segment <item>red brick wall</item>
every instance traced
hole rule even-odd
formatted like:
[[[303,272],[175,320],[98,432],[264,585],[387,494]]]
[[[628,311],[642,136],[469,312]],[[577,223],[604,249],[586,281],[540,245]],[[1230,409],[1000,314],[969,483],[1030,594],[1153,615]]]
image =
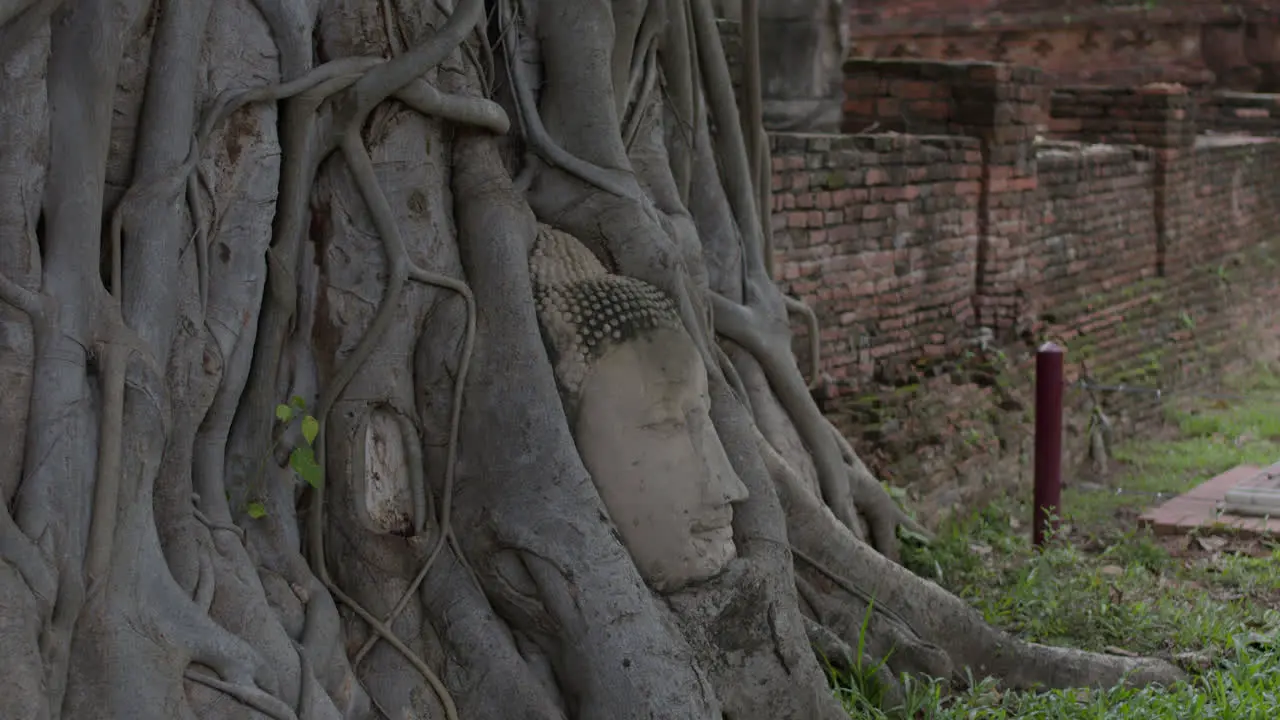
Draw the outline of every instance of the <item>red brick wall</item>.
[[[1150,148],[1155,163],[1153,209],[1157,230],[1157,270],[1161,275],[1167,272],[1168,255],[1194,238],[1186,217],[1176,212],[1194,202],[1190,190],[1195,171],[1192,149],[1196,141],[1197,125],[1197,104],[1184,86],[1154,83],[1135,88],[1083,87],[1060,88],[1051,94],[1051,135],[1092,142],[1134,144]]]
[[[1037,66],[1056,84],[1086,83],[1139,84],[1160,80],[1247,90],[1275,90],[1277,51],[1272,39],[1280,29],[1280,0],[1253,0],[1229,3],[1218,0],[1178,0],[1154,3],[1089,0],[858,0],[846,4],[851,43],[849,57],[948,60],[973,59]]]
[[[1027,127],[1028,98],[1045,98],[1032,73],[993,64],[896,62],[850,64],[850,90],[878,94],[870,106],[855,94],[849,107],[857,122],[882,122],[882,130],[913,131],[946,130],[969,137],[897,134],[775,135],[772,142],[776,268],[784,288],[812,305],[821,319],[824,369],[836,382],[827,387],[828,409],[846,429],[854,429],[845,401],[881,384],[908,384],[937,373],[988,327],[1005,347],[1031,348],[1048,337],[1068,344],[1071,373],[1107,380],[1192,383],[1217,365],[1208,359],[1234,339],[1245,306],[1279,286],[1263,269],[1280,236],[1280,139],[1195,135],[1194,101],[1178,87],[1068,90],[1054,97],[1056,140],[1036,141]],[[884,99],[946,101],[948,111],[922,117],[882,103]],[[795,349],[804,358],[808,342],[799,326]],[[1225,277],[1235,274],[1240,281],[1229,293]],[[1128,145],[1099,145],[1094,141],[1119,139]]]
[[[1280,135],[1280,95],[1223,91],[1206,95],[1200,99],[1198,117],[1202,128],[1216,131],[1268,136]]]
[[[970,326],[976,271],[981,155],[978,141],[969,138],[898,135],[773,135],[773,160],[775,267],[785,290],[809,302],[822,320],[824,370],[839,385],[848,387],[877,376],[885,380],[902,375],[902,366],[922,356],[940,356],[955,348],[956,337]],[[796,352],[805,363],[809,345],[802,334],[796,341]]]
[[[1280,3],[1275,0],[1237,0],[1231,3],[1220,0],[1181,0],[1149,3],[1142,0],[1119,2],[1115,0],[857,0],[846,4],[853,35],[860,36],[891,31],[938,32],[948,30],[996,28],[1004,30],[1029,29],[1050,26],[1109,22],[1115,24],[1143,21],[1147,23],[1177,21],[1211,22],[1237,19],[1264,20],[1273,18],[1280,9]]]
[[[1011,492],[1028,492],[1034,348],[1048,338],[1066,345],[1068,380],[1178,390],[1214,387],[1227,367],[1280,358],[1280,138],[1198,135],[1199,130],[1224,130],[1247,115],[1257,135],[1280,135],[1280,118],[1269,112],[1225,115],[1225,108],[1269,108],[1274,97],[1190,93],[1178,86],[1063,88],[1051,99],[1038,73],[997,63],[850,62],[846,127],[857,131],[875,123],[875,132],[841,136],[777,135],[772,138],[775,265],[781,285],[813,306],[822,326],[822,367],[831,379],[818,395],[825,413],[853,440],[878,476],[904,486],[925,517]],[[1164,395],[1101,391],[1092,394],[1123,434],[1163,417]],[[1073,389],[1067,396],[1067,477],[1086,468],[1091,395]],[[796,321],[795,349],[805,367],[808,344],[803,323]],[[1035,138],[1038,124],[1054,139]]]
[[[979,139],[983,161],[978,206],[980,264],[975,281],[974,300],[976,314],[981,324],[1002,329],[1015,327],[1025,309],[1027,259],[1025,239],[1033,233],[1028,213],[1037,185],[1034,169],[1033,140],[1046,119],[1046,91],[1037,69],[986,62],[945,63],[907,60],[851,60],[846,62],[846,129],[857,130],[874,123],[878,130],[909,132],[947,132]]]
[[[1186,236],[1181,244],[1169,248],[1171,271],[1175,267],[1185,272],[1220,260],[1224,256],[1253,247],[1264,241],[1280,238],[1280,149],[1280,139],[1268,138],[1210,136],[1199,138],[1192,153],[1190,178],[1186,178],[1190,203],[1182,208],[1169,208],[1168,212],[1181,215]]]
[[[1183,87],[1153,84],[1136,88],[1097,86],[1055,88],[1051,95],[1049,136],[1086,140],[1099,143],[1132,144],[1163,148],[1185,147],[1191,144],[1197,129],[1195,103]]]
[[[879,130],[924,134],[951,134],[978,137],[1005,144],[1030,140],[1036,127],[1048,121],[1043,101],[1047,92],[1035,68],[988,62],[942,62],[907,60],[874,60],[852,59],[845,63],[845,132],[860,132],[873,125]],[[1000,127],[998,136],[991,133]]]
[[[1071,143],[1047,143],[1037,150],[1039,186],[1042,192],[1038,219],[1039,231],[1031,257],[1031,274],[1038,279],[1033,289],[1041,308],[1041,321],[1095,294],[1117,290],[1155,277],[1157,266],[1157,227],[1154,210],[1154,165],[1150,152],[1143,148]]]

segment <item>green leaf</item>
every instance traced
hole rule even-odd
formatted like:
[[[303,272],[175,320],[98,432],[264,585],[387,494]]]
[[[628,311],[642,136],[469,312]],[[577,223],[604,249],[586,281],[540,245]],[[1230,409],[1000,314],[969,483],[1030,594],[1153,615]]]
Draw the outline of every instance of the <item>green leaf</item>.
[[[302,479],[314,488],[320,488],[323,482],[323,472],[316,460],[312,449],[308,447],[297,447],[290,453],[290,466]]]
[[[293,395],[290,401],[290,405],[299,410],[305,410],[306,404],[304,399],[301,396]]]
[[[313,445],[319,430],[319,425],[317,419],[312,416],[308,415],[303,418],[301,427],[303,435],[308,445]]]
[[[293,418],[293,409],[287,405],[280,404],[276,406],[275,413],[276,417],[281,421],[287,423]]]
[[[262,502],[249,502],[246,508],[246,511],[250,518],[259,519],[266,516],[266,509]]]

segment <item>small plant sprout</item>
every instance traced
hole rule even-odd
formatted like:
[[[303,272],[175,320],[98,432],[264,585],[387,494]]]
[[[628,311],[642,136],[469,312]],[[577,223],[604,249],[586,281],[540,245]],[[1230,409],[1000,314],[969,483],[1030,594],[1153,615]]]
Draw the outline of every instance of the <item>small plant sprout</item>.
[[[314,443],[319,433],[319,421],[306,411],[306,402],[302,397],[294,395],[287,404],[278,404],[275,409],[275,417],[287,430],[296,420],[300,425],[300,430],[304,443],[293,448],[289,455],[289,466],[297,476],[313,488],[319,489],[323,483],[323,470],[320,466],[315,455]],[[266,504],[260,500],[252,500],[245,505],[245,512],[251,519],[260,519],[267,515]],[[266,456],[270,457],[280,445],[280,439],[277,439]]]
[[[276,406],[276,417],[288,427],[296,418],[300,421],[300,428],[305,444],[293,448],[289,457],[289,465],[299,477],[313,488],[320,488],[323,482],[323,471],[316,459],[314,451],[314,443],[319,431],[319,421],[313,416],[306,413],[306,405],[304,399],[298,396],[293,396],[288,404],[281,404]]]

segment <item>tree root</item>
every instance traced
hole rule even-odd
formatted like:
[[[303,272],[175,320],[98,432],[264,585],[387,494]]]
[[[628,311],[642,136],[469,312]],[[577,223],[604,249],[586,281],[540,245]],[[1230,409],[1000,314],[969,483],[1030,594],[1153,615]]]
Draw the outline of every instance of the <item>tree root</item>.
[[[773,198],[771,156],[768,138],[762,123],[756,129],[756,133],[759,137],[760,155],[757,166],[758,170],[756,185],[757,202],[763,236],[763,263],[766,276],[774,278],[774,245],[772,221]],[[752,116],[759,121],[761,115],[757,114]],[[812,321],[816,326],[816,315]]]
[[[19,0],[9,8],[0,8],[6,12],[0,15],[0,66],[5,65],[13,54],[20,50],[63,4],[64,0]]]
[[[875,547],[891,557],[897,558],[896,527],[907,518],[851,451],[846,465],[840,462],[840,449],[828,434],[830,426],[807,392],[820,382],[820,328],[813,310],[800,300],[782,295],[773,283],[769,270],[771,263],[771,221],[765,194],[769,191],[767,149],[759,114],[759,96],[748,88],[747,109],[750,117],[740,119],[731,95],[722,89],[730,86],[719,40],[706,0],[690,0],[700,52],[705,52],[703,67],[710,96],[710,110],[719,131],[719,159],[726,164],[725,190],[736,221],[741,229],[745,307],[716,292],[711,297],[717,331],[738,344],[754,356],[813,459],[822,496],[842,523],[857,535],[861,535],[860,516],[866,523]],[[785,316],[789,312],[801,314],[808,323],[810,348],[810,380],[806,385],[790,351],[790,333]],[[758,57],[748,57],[744,70],[750,84],[752,73],[759,74]]]
[[[441,702],[448,720],[459,720],[456,707],[451,695],[434,671],[410,648],[401,641],[390,628],[365,609],[361,604],[342,591],[331,579],[322,576],[321,581],[337,600],[352,609],[373,631],[401,654],[423,677]]]
[[[407,280],[411,279],[460,293],[467,305],[467,329],[455,388],[439,540],[410,588],[397,603],[388,623],[403,610],[451,534],[449,517],[455,469],[462,399],[475,333],[475,302],[469,287],[461,281],[414,267],[407,255],[388,202],[378,186],[372,163],[359,135],[365,117],[381,101],[446,58],[482,17],[483,2],[465,0],[437,34],[416,50],[393,59],[356,82],[352,89],[340,144],[344,158],[367,205],[385,248],[390,278],[379,309],[355,350],[344,360],[319,401],[319,430],[315,445],[320,466],[325,467],[325,440],[328,414],[353,376],[368,358],[388,326]],[[323,539],[323,491],[317,488],[312,494],[309,535],[312,563],[321,581],[338,598],[364,619],[376,633],[358,653],[356,662],[363,658],[379,636],[391,643],[420,672],[435,691],[451,720],[456,720],[457,710],[447,690],[426,664],[392,634],[388,627],[334,585],[325,562]]]
[[[717,294],[712,295],[717,331],[742,347],[756,358],[783,407],[791,417],[814,460],[823,497],[842,522],[855,533],[859,533],[856,509],[847,474],[842,465],[834,439],[829,434],[825,419],[812,401],[791,355],[789,344],[785,327],[775,334],[785,337],[767,337],[761,329],[758,312],[733,302]]]
[[[58,579],[54,568],[41,556],[38,548],[17,526],[7,508],[0,508],[0,559],[14,567],[42,606],[51,607],[58,587]]]
[[[801,315],[807,326],[809,342],[810,376],[808,386],[810,390],[816,389],[820,384],[822,379],[820,325],[816,314],[810,306],[799,299],[788,295],[784,295],[784,301],[788,312]],[[770,237],[767,232],[766,238]]]
[[[814,460],[823,497],[843,524],[858,534],[857,504],[836,448],[827,433],[826,422],[811,398],[790,352],[790,332],[785,323],[786,302],[767,274],[763,240],[770,228],[762,226],[756,183],[760,181],[759,163],[750,165],[741,122],[733,98],[723,51],[708,0],[691,0],[694,30],[710,100],[709,108],[717,128],[718,158],[724,163],[725,191],[741,233],[745,307],[715,292],[711,298],[717,330],[755,356]],[[757,130],[748,134],[758,144]],[[819,337],[811,331],[811,343]],[[750,118],[754,125],[759,123],[759,118]]]
[[[448,523],[450,497],[456,462],[457,430],[466,371],[474,342],[475,324],[474,298],[465,283],[411,266],[394,224],[392,211],[377,186],[371,162],[358,134],[364,118],[377,104],[394,93],[414,109],[437,110],[455,119],[474,122],[483,128],[505,132],[508,124],[500,107],[484,99],[455,97],[438,92],[418,78],[432,66],[442,61],[482,18],[483,2],[465,0],[437,35],[412,52],[385,62],[370,58],[349,58],[328,63],[293,81],[239,93],[223,93],[202,124],[188,166],[194,166],[194,149],[201,146],[217,123],[250,102],[277,100],[297,95],[306,104],[317,103],[351,85],[345,105],[344,131],[338,142],[387,247],[391,278],[380,309],[356,350],[344,362],[321,399],[318,414],[320,427],[316,442],[317,458],[323,468],[326,416],[351,378],[376,346],[408,278],[458,292],[467,304],[468,326],[455,393],[449,456],[439,542],[414,584],[396,608],[401,611],[451,533]],[[312,562],[322,583],[403,653],[437,691],[451,719],[457,715],[446,690],[429,668],[377,621],[355,601],[335,587],[326,569],[323,548],[323,494],[318,489],[314,493],[309,521]],[[376,635],[357,657],[366,654]],[[321,148],[318,157],[327,154],[327,148]]]
[[[832,631],[806,615],[803,620],[806,634],[811,644],[823,659],[836,666],[849,667],[856,662],[857,656],[853,648],[846,642]]]
[[[748,167],[760,169],[764,151],[763,141],[767,141],[761,124],[762,104],[759,17],[759,0],[742,0],[740,29],[741,35],[742,104],[743,108],[742,129],[745,140],[745,157]],[[759,197],[761,175],[756,174],[753,179]]]
[[[853,601],[873,597],[877,614],[884,616],[899,638],[898,660],[891,656],[889,660],[899,671],[937,673],[938,650],[946,657],[952,681],[963,682],[969,669],[978,677],[995,676],[1007,687],[1019,689],[1038,687],[1109,687],[1123,681],[1171,683],[1184,677],[1174,666],[1158,660],[1126,658],[1033,644],[1017,639],[987,624],[976,610],[938,586],[911,573],[851,536],[811,494],[784,474],[774,477],[787,514],[790,542],[829,579],[837,574],[830,569],[840,567],[840,574],[858,581],[837,581],[837,588],[847,594],[854,586]]]
[[[115,534],[122,483],[122,438],[120,434],[124,419],[125,377],[127,358],[125,350],[118,345],[110,344],[105,347],[101,357],[103,418],[98,448],[97,479],[94,486],[90,531],[86,553],[84,572],[89,595],[93,595],[99,588],[98,583],[106,579],[115,547]]]
[[[658,80],[657,47],[656,32],[646,40],[647,49],[643,55],[637,57],[643,58],[639,68],[632,70],[639,75],[633,75],[631,86],[627,96],[636,95],[630,114],[626,116],[623,131],[624,146],[630,151],[634,144],[645,117],[656,109],[660,111],[660,106],[656,108],[650,102]]]
[[[769,443],[762,433],[756,428],[756,441],[757,447],[774,482],[790,486],[798,486],[802,484],[796,471],[788,465],[786,461]],[[821,572],[851,595],[859,598],[869,605],[874,604],[874,597],[861,588],[837,574],[793,544],[791,548],[793,555]],[[888,608],[880,607],[879,611],[890,615],[892,619],[910,627],[907,622]]]
[[[720,38],[710,0],[689,0],[693,34],[702,72],[702,84],[708,100],[708,111],[716,126],[715,143],[726,195],[741,233],[742,253],[748,272],[747,280],[754,271],[771,285],[771,280],[763,274],[763,232],[757,207],[753,179],[758,173],[748,160],[746,146],[723,45]]]
[[[470,689],[459,698],[460,714],[467,717],[516,717],[531,720],[564,720],[564,711],[558,708],[526,658],[521,655],[507,628],[489,604],[472,571],[451,554],[444,554],[432,567],[430,589],[418,593],[424,608],[431,615],[433,624],[449,649],[447,662],[455,687]],[[507,678],[506,682],[493,682],[490,678],[498,674]]]
[[[34,321],[38,321],[46,315],[47,300],[40,293],[26,288],[14,282],[2,273],[0,273],[0,300],[25,313]]]
[[[28,10],[32,6],[37,4],[37,0],[0,0],[0,29],[8,24],[10,20]]]
[[[397,90],[394,97],[424,116],[437,118],[460,125],[473,126],[497,135],[504,135],[510,130],[510,120],[501,106],[484,98],[454,95],[441,92],[420,78]]]
[[[806,615],[804,619],[806,635],[823,664],[832,668],[865,673],[871,668],[882,694],[879,700],[880,707],[895,707],[901,704],[905,698],[901,684],[892,669],[884,660],[885,655],[876,655],[878,648],[860,642],[857,651],[832,630]],[[802,578],[797,576],[797,587],[803,599],[817,594]]]
[[[667,141],[672,180],[676,187],[682,206],[690,208],[693,168],[695,123],[702,125],[702,92],[699,84],[700,72],[697,59],[696,43],[692,30],[689,4],[681,1],[677,12],[669,12],[661,44],[665,48],[689,48],[689,52],[660,52],[658,56],[667,108],[676,126]]]
[[[290,530],[293,507],[292,489],[288,483],[271,483],[267,487],[284,489],[290,497],[285,505],[277,493],[257,492],[265,446],[271,435],[267,418],[273,418],[275,382],[286,329],[293,312],[296,286],[291,268],[298,255],[306,206],[318,160],[315,138],[315,111],[328,95],[354,82],[352,65],[368,67],[363,58],[344,65],[333,63],[309,74],[311,22],[294,14],[298,6],[285,2],[256,2],[269,24],[281,53],[281,73],[296,82],[252,90],[221,93],[206,114],[196,137],[207,138],[215,124],[252,100],[284,100],[279,122],[282,157],[273,243],[266,252],[266,293],[247,334],[239,338],[215,332],[224,361],[223,380],[197,437],[193,478],[204,511],[195,517],[221,533],[224,528],[236,534],[241,542],[219,544],[231,562],[250,562],[288,579],[301,599],[311,594],[304,631],[315,636],[306,649],[336,666],[328,670],[333,698],[346,697],[352,706],[368,699],[343,676],[344,664],[335,659],[336,633],[322,632],[325,627],[336,629],[338,619],[319,582],[310,575],[297,553],[296,529]],[[245,523],[251,532],[234,531],[232,505],[243,518],[246,490],[268,507],[268,516],[257,523]],[[310,682],[304,652],[299,661],[299,691]],[[224,484],[224,477],[243,478],[242,483]]]
[[[25,535],[38,539],[46,555],[57,559],[59,582],[52,615],[41,636],[49,708],[60,708],[65,694],[73,630],[85,600],[84,574],[101,576],[102,557],[113,548],[88,546],[89,539],[102,537],[100,530],[114,527],[116,517],[106,518],[99,504],[82,511],[85,496],[113,495],[120,473],[104,477],[91,458],[102,440],[119,452],[120,428],[103,424],[93,417],[88,350],[103,342],[126,342],[142,347],[119,323],[119,302],[107,296],[95,268],[84,259],[98,256],[101,232],[101,201],[108,146],[107,124],[98,122],[110,117],[111,95],[123,48],[119,32],[139,10],[136,3],[119,7],[103,2],[78,3],[53,30],[48,71],[51,152],[45,199],[44,261],[41,302],[26,294],[18,294],[19,305],[33,312],[36,345],[26,457],[39,459],[24,481],[15,519]],[[116,363],[104,385],[122,385],[123,363]]]
[[[850,480],[856,496],[864,499],[863,504],[867,505],[868,514],[877,518],[873,524],[881,526],[874,532],[882,536],[900,526],[927,539],[933,539],[933,533],[908,514],[887,493],[846,439],[829,419],[827,423],[850,473]]]
[[[289,706],[273,696],[254,687],[239,683],[226,681],[212,677],[188,668],[184,673],[185,678],[223,693],[275,720],[298,720],[297,716]]]
[[[442,27],[413,50],[393,58],[358,80],[341,103],[339,112],[341,132],[345,135],[352,125],[359,127],[375,107],[402,88],[419,79],[442,62],[465,42],[466,38],[484,17],[484,0],[460,0]]]
[[[406,592],[389,621],[405,606],[448,537],[450,496],[455,472],[461,397],[474,341],[475,323],[474,297],[465,283],[412,266],[394,222],[394,214],[378,186],[372,163],[359,135],[360,124],[353,123],[342,141],[343,154],[373,217],[386,251],[390,274],[386,291],[375,318],[354,351],[345,359],[322,396],[318,411],[320,429],[316,441],[317,460],[323,468],[327,416],[350,380],[367,359],[389,324],[406,282],[410,278],[458,292],[467,304],[468,323],[458,379],[455,384],[454,405],[450,436],[450,446],[438,543],[410,590]],[[437,693],[450,720],[456,720],[456,709],[446,689],[422,660],[392,634],[390,630],[351,598],[336,588],[327,571],[323,545],[323,492],[318,488],[313,495],[309,534],[312,562],[320,579],[337,597],[359,614],[382,637],[392,643],[419,670]],[[357,663],[373,645],[369,641],[358,655]]]
[[[83,632],[76,637],[89,646],[89,652],[77,652],[74,661],[88,664],[79,668],[120,689],[107,700],[108,707],[134,718],[138,699],[124,691],[124,685],[112,681],[113,676],[134,664],[169,664],[190,661],[209,667],[229,683],[259,687],[270,694],[278,689],[277,669],[267,664],[262,656],[246,642],[221,627],[183,591],[168,572],[153,516],[153,499],[149,479],[144,477],[136,493],[122,492],[120,534],[113,549],[114,559],[127,558],[135,562],[110,564],[110,581],[102,577],[98,591],[89,596],[77,625]],[[139,641],[162,650],[161,657],[138,646]],[[116,662],[93,664],[107,652]],[[150,421],[133,424],[136,428],[156,423],[152,412]],[[137,472],[139,463],[131,462],[125,470]],[[147,597],[146,605],[133,604],[134,598]],[[141,568],[166,568],[162,573]]]
[[[219,531],[234,534],[242,543],[246,537],[244,529],[237,525],[224,523],[215,522],[207,516],[199,509],[200,495],[193,493],[193,506],[192,513],[195,518],[211,531]]]
[[[146,195],[165,195],[174,193],[170,186],[180,187],[184,184],[190,189],[190,172],[194,168],[199,149],[207,139],[214,125],[243,105],[255,101],[280,99],[291,94],[311,92],[323,98],[327,93],[339,90],[354,81],[356,86],[352,93],[359,101],[363,90],[367,99],[371,97],[369,84],[361,85],[361,81],[366,81],[370,76],[376,80],[398,72],[403,74],[405,70],[403,62],[393,61],[382,67],[383,72],[364,76],[358,79],[349,76],[368,69],[375,64],[367,59],[354,59],[324,66],[299,79],[276,86],[258,89],[228,97],[225,93],[213,112],[208,114],[192,146],[187,158],[177,174],[162,177],[148,185],[140,186],[135,184],[135,189],[143,187],[151,193],[139,190],[133,195],[129,195],[118,210],[130,208],[130,200],[137,202],[138,197]],[[439,93],[425,91],[419,86],[415,91],[411,91],[409,99],[414,104],[425,107],[441,107],[450,113],[460,112],[465,115],[470,109],[476,107],[476,103],[462,103],[454,102]],[[443,286],[462,293],[468,304],[470,317],[474,318],[473,301],[468,290],[464,284],[415,269],[412,274],[415,279]],[[118,289],[120,276],[119,239],[123,213],[118,211],[113,222],[113,244],[117,251],[113,253],[113,286]],[[438,691],[443,693],[441,698],[451,717],[457,716],[452,704],[442,686],[421,661],[414,663],[426,674],[428,682]],[[479,117],[484,124],[490,127],[501,126],[504,119],[500,112],[495,114],[486,105],[480,104],[481,112],[471,112],[472,116]],[[340,380],[336,385],[336,392],[328,393],[328,403],[322,403],[321,424],[321,440],[323,436],[324,418],[333,401],[346,383]],[[339,597],[347,597],[336,591],[324,570],[322,549],[318,557],[319,573],[322,581]],[[350,369],[345,373],[347,381],[363,359],[358,349],[355,357],[351,358],[346,367]],[[435,54],[448,53],[453,49],[438,42],[427,44]],[[352,152],[351,144],[346,144],[345,149],[349,162],[355,166],[361,158]],[[117,463],[99,462],[99,471],[115,471]],[[472,321],[468,336],[467,346],[463,352],[469,353],[474,331],[474,321]],[[385,93],[374,85],[373,95],[383,94],[375,98],[372,104],[376,105],[389,91]],[[107,562],[101,557],[97,557],[97,562],[92,562],[92,555],[90,568],[97,568]],[[379,215],[378,210],[384,210],[383,215],[389,218],[390,210],[384,207],[374,207],[375,216]],[[360,149],[365,164],[369,169],[371,178],[371,166],[361,144]],[[110,488],[110,484],[99,482],[98,492],[107,492]],[[107,525],[101,530],[95,529],[95,536],[100,535],[104,532],[109,535],[111,525]],[[451,445],[456,447],[456,430],[458,409],[455,409],[455,431]],[[452,21],[455,32],[459,22],[467,20],[464,15]],[[357,133],[362,115],[351,123]],[[372,207],[377,204],[367,191],[366,198]],[[479,4],[473,1],[469,3],[473,14]],[[408,649],[398,642],[392,642],[403,651]],[[397,293],[389,288],[388,296],[394,298]],[[400,274],[402,278],[411,274],[402,269]],[[319,533],[313,533],[313,543],[318,541]],[[373,621],[374,626],[385,633],[385,629]],[[315,513],[312,520],[320,520],[320,513]],[[108,542],[99,547],[111,548],[112,544]],[[460,397],[456,397],[454,405],[460,405]],[[365,343],[366,354],[372,343]],[[356,606],[357,611],[364,615],[363,609]],[[121,361],[118,357],[114,362],[113,367]],[[322,440],[318,445],[321,449],[321,459],[323,444]],[[463,385],[460,380],[458,387],[459,392]],[[476,16],[469,27],[474,27]],[[377,332],[370,333],[376,340]],[[355,168],[356,174],[360,176],[359,168]],[[368,105],[363,114],[373,106]],[[204,295],[202,290],[201,299],[203,305]],[[404,257],[402,248],[399,257]],[[384,306],[394,305],[394,301]],[[451,450],[451,454],[456,454],[456,450]],[[442,541],[446,535],[442,533],[441,537]],[[385,207],[385,198],[381,203]],[[385,312],[379,315],[385,318]],[[465,368],[466,359],[462,361]],[[395,87],[389,89],[395,91]],[[103,448],[109,453],[109,449]]]
[[[785,521],[767,466],[757,449],[755,421],[744,405],[735,400],[723,379],[713,382],[710,388],[712,405],[711,416],[736,472],[750,491],[747,501],[734,507],[734,537],[741,563],[679,601],[669,597],[692,641],[706,635],[711,649],[699,658],[712,677],[723,703],[726,716],[750,718],[803,718],[817,720],[847,717],[833,700],[807,639],[797,596]],[[739,628],[761,628],[744,638]],[[786,688],[785,692],[770,690],[775,682]],[[773,599],[765,603],[757,602],[761,596]]]
[[[523,133],[532,150],[545,162],[570,174],[589,185],[621,198],[634,198],[639,194],[633,178],[628,178],[617,171],[595,165],[567,151],[552,138],[543,123],[530,85],[519,65],[519,14],[511,6],[513,0],[498,0],[500,18],[511,25],[509,46],[504,51],[508,64],[507,68],[515,93]]]
[[[276,402],[275,385],[287,333],[297,305],[295,271],[306,226],[309,197],[318,165],[327,153],[318,139],[316,112],[331,95],[350,86],[358,78],[357,67],[372,67],[365,59],[353,59],[342,66],[343,59],[326,64],[328,75],[310,69],[311,45],[310,22],[290,16],[293,6],[280,2],[256,2],[259,9],[268,22],[281,52],[281,74],[295,79],[255,91],[266,97],[288,97],[281,111],[281,152],[288,161],[282,164],[272,243],[266,253],[267,266],[266,293],[259,316],[256,340],[245,389],[234,414],[227,452],[231,476],[248,478],[244,488],[228,488],[241,494],[233,499],[241,514],[250,497],[262,498],[267,507],[269,531],[294,546],[296,533],[283,519],[293,512],[293,491],[279,492],[262,482],[260,462],[267,453]],[[286,89],[300,93],[289,98]],[[221,112],[210,112],[207,116],[216,117]]]
[[[730,358],[719,344],[714,344],[714,350],[722,373],[737,397],[750,414],[752,404],[750,396],[740,374]]]
[[[297,3],[255,1],[267,21],[281,53],[281,75],[294,81],[251,91],[249,98],[285,99],[280,115],[282,161],[272,243],[266,253],[267,267],[266,290],[254,335],[241,340],[252,360],[241,380],[243,392],[226,383],[219,390],[228,391],[216,400],[218,423],[230,418],[229,437],[215,425],[208,428],[199,455],[217,460],[208,468],[197,462],[197,484],[207,497],[206,507],[229,520],[232,505],[252,530],[250,535],[263,567],[285,579],[305,607],[300,656],[303,665],[320,662],[326,668],[323,683],[337,703],[340,698],[347,714],[366,711],[370,700],[358,683],[353,683],[345,655],[340,653],[340,622],[331,596],[300,557],[291,483],[262,483],[260,462],[266,453],[274,417],[276,379],[296,302],[294,269],[300,257],[310,193],[320,160],[327,154],[318,138],[316,110],[333,94],[350,86],[362,71],[376,64],[363,57],[329,64],[322,70],[310,68],[313,19],[301,15]],[[248,499],[261,499],[268,509],[267,517],[252,523],[244,515]],[[211,126],[213,118],[224,116],[232,94],[224,93],[206,116],[205,128]],[[245,480],[226,488],[235,494],[222,503],[222,478],[224,474]],[[242,350],[236,346],[233,363],[239,367]],[[302,669],[302,693],[308,684],[307,671]]]
[[[169,349],[177,311],[174,297],[177,286],[170,277],[177,257],[167,252],[166,241],[183,221],[172,212],[162,212],[130,245],[132,266],[146,265],[141,278],[131,276],[131,292],[125,295],[119,213],[112,225],[112,302],[104,317],[107,332],[99,329],[99,369],[102,398],[97,464],[84,569],[89,603],[108,591],[106,585],[117,549],[116,536],[120,505],[151,497],[154,468],[132,467],[127,472],[123,464],[125,413],[125,384],[130,348],[118,342],[128,320],[141,330],[140,350],[153,369],[151,377],[135,381],[143,402],[135,404],[136,414],[146,414],[149,401],[159,419],[150,447],[161,453],[169,430],[168,405],[163,399],[164,376],[154,359]],[[140,127],[152,134],[139,139],[137,153],[137,172],[145,177],[174,161],[180,152],[171,126],[192,127],[194,120],[193,78],[197,48],[177,44],[178,37],[201,37],[211,6],[206,2],[165,8],[153,46],[155,64],[170,71],[162,80],[148,83]],[[186,185],[185,178],[173,188],[162,186],[145,198],[150,201],[161,201],[177,194]],[[141,511],[152,513],[150,502]]]
[[[218,96],[200,124],[188,157],[173,173],[162,175],[143,183],[133,183],[113,213],[111,232],[113,244],[113,277],[119,278],[120,262],[118,248],[125,218],[141,204],[149,199],[156,200],[177,194],[179,188],[186,184],[193,215],[199,213],[192,175],[213,130],[246,105],[296,98],[317,104],[358,83],[375,69],[381,69],[388,63],[381,58],[353,57],[335,60],[315,68],[303,76],[287,82],[245,90],[228,90]],[[484,98],[463,97],[440,92],[420,78],[390,92],[414,110],[450,121],[474,125],[499,134],[507,132],[510,124],[502,107]],[[197,247],[202,267],[207,267],[207,250],[201,242]],[[208,289],[202,286],[201,295],[202,305]],[[200,232],[200,223],[196,221],[196,232]]]

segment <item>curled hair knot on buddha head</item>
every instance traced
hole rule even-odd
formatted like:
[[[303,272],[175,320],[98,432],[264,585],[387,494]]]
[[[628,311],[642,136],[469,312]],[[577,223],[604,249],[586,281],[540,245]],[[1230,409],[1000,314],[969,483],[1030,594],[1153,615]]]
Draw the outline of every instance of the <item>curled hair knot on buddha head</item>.
[[[675,305],[667,295],[651,284],[625,276],[610,274],[599,260],[575,237],[540,223],[530,262],[538,320],[551,356],[556,376],[570,413],[576,406],[583,383],[593,364],[612,348],[659,329],[683,327]]]

